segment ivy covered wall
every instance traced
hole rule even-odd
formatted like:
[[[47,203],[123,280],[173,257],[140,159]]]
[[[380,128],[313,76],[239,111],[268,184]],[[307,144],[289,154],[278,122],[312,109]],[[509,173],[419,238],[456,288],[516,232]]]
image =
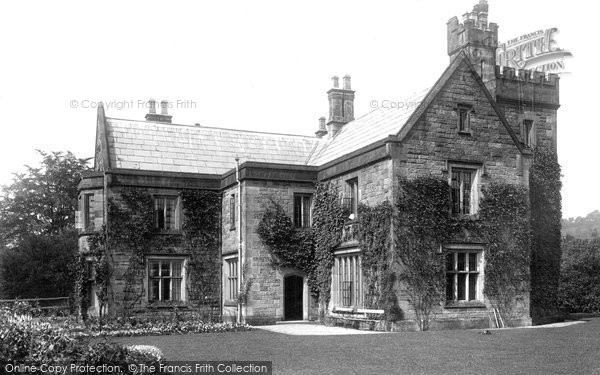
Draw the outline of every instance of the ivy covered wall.
[[[94,234],[87,237],[88,251],[82,252],[79,270],[79,280],[76,287],[83,312],[89,304],[87,291],[85,262],[91,260],[91,266],[94,271],[97,296],[101,314],[132,314],[150,308],[162,308],[170,306],[174,303],[148,302],[147,291],[147,260],[149,256],[178,256],[186,259],[186,281],[187,301],[175,304],[193,308],[206,309],[219,304],[220,298],[220,227],[219,223],[221,199],[220,194],[212,191],[196,190],[169,191],[170,195],[179,193],[181,208],[180,229],[168,232],[161,232],[155,226],[153,194],[157,193],[155,189],[132,188],[112,188],[108,203],[107,224]]]
[[[311,194],[315,192],[314,183],[308,182],[304,183],[300,182],[253,180],[242,180],[242,222],[243,248],[247,269],[246,279],[251,281],[250,290],[248,294],[246,308],[246,321],[250,324],[268,324],[284,318],[284,276],[299,270],[283,267],[273,267],[273,256],[261,240],[257,231],[263,214],[273,201],[277,202],[288,217],[292,218],[293,206],[293,198],[295,193],[302,193]],[[316,314],[311,311],[312,301],[308,301],[308,314]],[[310,293],[305,297],[310,299]]]

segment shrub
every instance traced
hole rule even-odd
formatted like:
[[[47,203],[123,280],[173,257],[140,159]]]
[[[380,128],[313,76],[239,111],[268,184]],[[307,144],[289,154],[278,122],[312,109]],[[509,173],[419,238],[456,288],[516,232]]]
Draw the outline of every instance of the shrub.
[[[119,344],[106,341],[90,344],[89,340],[73,337],[66,325],[53,324],[40,318],[34,318],[30,315],[23,315],[5,307],[0,307],[0,367],[3,368],[6,363],[21,363],[31,365],[38,365],[52,363],[73,363],[93,365],[118,365],[127,373],[128,369],[127,364],[131,363],[153,365],[157,365],[162,356],[158,356],[156,352],[125,347]]]
[[[561,267],[561,272],[559,292],[559,300],[562,307],[571,312],[600,313],[600,239],[594,239],[590,240],[582,239],[577,239],[567,235],[563,242],[563,259]]]

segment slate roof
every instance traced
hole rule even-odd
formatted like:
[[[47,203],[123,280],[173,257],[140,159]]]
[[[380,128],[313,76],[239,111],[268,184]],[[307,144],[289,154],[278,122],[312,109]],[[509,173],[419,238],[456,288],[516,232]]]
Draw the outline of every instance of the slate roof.
[[[135,169],[153,171],[165,171],[214,174],[221,174],[235,168],[235,156],[239,157],[241,162],[252,161],[304,165],[319,139],[314,137],[256,132],[199,126],[193,126],[106,118],[106,126],[110,165],[114,168]]]
[[[303,165],[321,165],[387,137],[398,133],[426,94],[427,90],[398,103],[403,103],[402,108],[388,108],[380,107],[345,125],[335,137],[318,138],[307,136],[270,133],[208,127],[120,119],[106,117],[106,127],[110,165],[114,168],[208,174],[221,174],[235,168],[235,158],[240,157],[240,163],[251,161]]]
[[[392,108],[392,103],[387,103],[386,107],[380,106],[370,112],[355,120],[344,125],[335,137],[329,138],[326,135],[311,155],[308,161],[309,165],[321,165],[354,151],[378,141],[386,138],[390,135],[397,135],[411,115],[423,100],[428,93],[429,88],[410,97],[394,103]]]

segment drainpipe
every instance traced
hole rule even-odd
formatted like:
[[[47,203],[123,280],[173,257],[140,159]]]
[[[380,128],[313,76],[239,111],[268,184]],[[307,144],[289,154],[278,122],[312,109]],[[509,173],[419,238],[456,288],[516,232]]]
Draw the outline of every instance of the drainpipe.
[[[104,169],[103,174],[103,193],[104,197],[103,204],[103,222],[105,226],[106,255],[107,259],[112,250],[109,246],[110,242],[109,240],[110,226],[108,213],[109,203],[109,188],[112,183],[112,175]],[[100,301],[96,298],[96,294],[94,291],[92,298],[94,299],[95,297],[97,302],[95,308],[98,312],[98,316],[107,315],[109,307],[108,304],[108,300],[113,298],[108,297],[106,301],[104,306],[100,306]],[[109,295],[113,293],[113,289],[110,281],[108,285],[108,293]],[[112,259],[110,259],[110,260],[112,264]],[[94,277],[95,280],[95,274]]]
[[[238,232],[238,296],[242,291],[242,266],[243,262],[242,251],[242,239],[241,216],[241,204],[242,206],[241,185],[239,171],[239,158],[237,157],[235,158],[236,164],[236,178],[238,191],[237,193],[238,199],[236,224]],[[237,323],[242,323],[242,303],[238,301]]]

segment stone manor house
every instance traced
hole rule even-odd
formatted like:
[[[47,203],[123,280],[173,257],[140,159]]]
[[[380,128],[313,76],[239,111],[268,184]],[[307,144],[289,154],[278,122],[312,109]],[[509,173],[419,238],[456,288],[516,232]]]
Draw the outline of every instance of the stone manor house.
[[[112,223],[107,211],[110,199],[118,202],[124,189],[139,188],[153,197],[155,236],[182,236],[185,209],[181,194],[185,190],[215,191],[221,199],[218,227],[218,251],[203,256],[204,269],[215,276],[210,300],[216,313],[226,322],[238,319],[238,299],[242,276],[252,278],[243,314],[249,324],[316,318],[316,310],[310,294],[306,275],[297,270],[273,268],[270,255],[255,231],[265,209],[273,199],[282,205],[298,230],[311,226],[315,183],[329,181],[335,183],[356,219],[358,201],[368,205],[392,199],[398,188],[398,177],[436,176],[446,179],[452,188],[453,210],[463,215],[476,215],[484,186],[497,180],[528,186],[533,146],[542,145],[556,149],[559,76],[496,66],[498,25],[487,21],[488,4],[483,0],[459,21],[455,16],[447,22],[447,48],[450,62],[433,87],[406,101],[417,104],[392,109],[378,108],[356,117],[354,110],[355,93],[349,76],[335,77],[328,93],[329,118],[321,117],[315,136],[288,135],[173,123],[166,102],[151,101],[145,120],[109,118],[101,105],[98,109],[94,169],[83,176],[79,186],[80,251],[87,252],[90,236]],[[453,260],[447,271],[447,302],[437,316],[463,327],[487,326],[492,307],[484,295],[486,243],[463,242],[443,244]],[[194,304],[188,289],[193,270],[189,269],[190,254],[175,245],[166,250],[152,249],[145,253],[144,266],[136,287],[143,292],[136,302],[136,311]],[[355,238],[349,237],[335,250],[329,311],[339,307],[362,308],[364,296],[361,269],[361,251]],[[125,250],[113,253],[105,313],[118,314],[126,285],[124,271],[131,260]],[[99,313],[99,304],[94,274],[89,272],[89,313]],[[531,324],[528,295],[523,297],[518,308],[522,309],[522,324]],[[398,291],[399,307],[408,313],[411,309],[405,295]],[[345,226],[357,225],[350,218]]]

